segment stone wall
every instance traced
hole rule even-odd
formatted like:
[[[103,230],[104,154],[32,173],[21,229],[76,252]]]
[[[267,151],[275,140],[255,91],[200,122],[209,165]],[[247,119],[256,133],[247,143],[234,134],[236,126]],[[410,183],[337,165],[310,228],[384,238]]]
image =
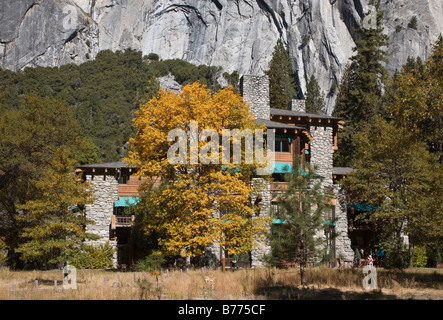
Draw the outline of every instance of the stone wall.
[[[97,240],[86,242],[89,244],[99,245],[108,242],[115,247],[113,262],[115,268],[117,265],[117,244],[116,240],[110,240],[110,232],[111,218],[113,214],[114,201],[118,200],[118,182],[114,176],[95,176],[87,175],[86,180],[93,186],[94,200],[92,204],[86,206],[86,214],[87,218],[93,220],[94,224],[85,226],[88,233],[92,233],[101,237]]]
[[[259,76],[243,75],[240,80],[240,92],[246,102],[247,101],[250,105],[250,109],[252,114],[258,119],[263,119],[270,120],[270,111],[269,88],[269,80],[267,76]]]
[[[310,163],[313,168],[316,167],[315,172],[320,175],[324,177],[322,184],[323,187],[328,186],[332,186],[333,182],[332,176],[333,164],[333,127],[317,126],[311,126],[309,131],[313,139],[310,146]]]
[[[224,252],[224,251],[218,243],[212,243],[214,244],[208,246],[205,248],[204,261],[204,265],[215,268],[216,267],[220,265],[221,259],[225,257]]]

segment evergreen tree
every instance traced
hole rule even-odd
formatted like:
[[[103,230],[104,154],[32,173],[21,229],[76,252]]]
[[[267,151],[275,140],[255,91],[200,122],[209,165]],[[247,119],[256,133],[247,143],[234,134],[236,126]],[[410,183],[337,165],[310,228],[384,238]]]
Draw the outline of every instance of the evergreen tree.
[[[383,91],[388,79],[388,74],[383,64],[386,60],[386,53],[382,48],[388,45],[388,36],[383,33],[383,13],[380,9],[380,0],[371,0],[369,4],[376,8],[376,27],[370,28],[361,28],[357,30],[357,35],[356,46],[353,50],[357,53],[351,59],[351,63],[342,80],[334,109],[334,116],[340,117],[344,119],[348,133],[340,134],[338,143],[340,152],[337,152],[334,156],[335,165],[340,166],[349,166],[355,146],[354,139],[356,132],[360,132],[364,130],[374,122],[378,115],[384,115],[383,104]]]
[[[306,286],[306,276],[305,271],[308,263],[313,261],[320,256],[324,249],[325,242],[321,237],[317,237],[318,233],[324,226],[327,211],[329,208],[325,203],[327,204],[329,195],[325,194],[321,186],[321,182],[322,178],[317,176],[307,163],[304,172],[307,174],[302,174],[302,170],[296,170],[292,173],[286,174],[286,179],[289,187],[276,195],[277,209],[272,210],[272,214],[274,218],[279,220],[280,224],[274,226],[270,235],[271,253],[270,261],[274,264],[280,264],[284,261],[291,261],[296,259],[300,266],[301,284]],[[297,163],[294,168],[301,168]]]
[[[402,70],[395,79],[391,102],[388,109],[389,114],[396,123],[414,133],[414,139],[420,141],[424,141],[428,144],[430,152],[437,153],[441,160],[443,156],[443,134],[442,130],[443,108],[443,85],[442,81],[443,73],[443,37],[440,35],[433,48],[432,54],[424,64],[418,59],[408,59],[408,63],[404,66]]]
[[[401,235],[409,235],[409,253],[414,253],[413,246],[427,246],[432,249],[442,244],[443,236],[442,230],[443,216],[441,201],[443,172],[441,166],[441,131],[443,88],[441,81],[443,70],[442,58],[443,54],[443,38],[439,37],[429,58],[424,65],[420,59],[409,58],[402,70],[396,74],[387,94],[387,120],[379,118],[369,129],[356,135],[355,158],[353,165],[356,169],[345,181],[349,188],[352,202],[367,202],[380,205],[379,209],[368,218],[383,226],[381,236],[386,250],[390,255],[391,264],[399,266],[402,251],[405,251]],[[414,259],[410,256],[410,266]]]
[[[379,118],[368,132],[360,132],[356,138],[356,150],[354,166],[356,169],[345,181],[351,196],[351,202],[360,202],[373,204],[381,206],[368,219],[382,226],[381,236],[385,249],[390,251],[391,256],[405,250],[402,246],[402,235],[409,235],[409,245],[430,245],[434,246],[443,240],[442,224],[443,220],[443,212],[441,206],[442,183],[443,173],[441,166],[437,161],[437,157],[426,150],[426,144],[414,138],[414,133],[398,125],[395,121],[389,122]]]
[[[339,148],[334,153],[334,166],[348,166],[352,163],[353,157],[353,151],[355,148],[354,133],[362,129],[361,126],[362,122],[358,121],[353,121],[349,119],[344,111],[352,108],[350,101],[347,97],[350,95],[351,81],[351,66],[349,63],[344,71],[337,96],[336,103],[333,115],[346,119],[343,128],[339,131],[338,138],[338,144]]]
[[[312,75],[308,83],[306,93],[306,112],[311,113],[318,114],[322,114],[322,115],[326,114],[324,93],[322,93],[319,85],[314,75]]]
[[[271,108],[288,109],[289,103],[297,93],[296,86],[294,80],[294,74],[289,55],[283,44],[283,42],[279,39],[275,45],[271,60],[269,64],[269,69],[264,72],[269,78],[270,100],[270,104]]]
[[[32,94],[42,97],[55,98],[65,102],[72,107],[76,118],[80,125],[82,135],[90,139],[90,145],[85,148],[90,151],[94,151],[96,145],[99,151],[99,159],[90,154],[86,155],[76,152],[81,158],[82,165],[86,161],[100,162],[119,161],[122,157],[122,147],[134,133],[135,129],[131,121],[140,104],[144,104],[158,92],[159,84],[157,78],[170,74],[182,85],[198,81],[214,91],[221,87],[216,81],[221,75],[221,68],[215,66],[195,65],[179,59],[164,60],[160,61],[156,59],[155,55],[150,55],[144,59],[139,51],[129,49],[115,52],[108,50],[100,51],[95,59],[79,65],[71,64],[55,68],[43,67],[27,68],[23,71],[15,72],[0,69],[0,110],[19,109],[21,98],[24,94]],[[238,82],[238,75],[234,72],[226,79],[232,84]]]

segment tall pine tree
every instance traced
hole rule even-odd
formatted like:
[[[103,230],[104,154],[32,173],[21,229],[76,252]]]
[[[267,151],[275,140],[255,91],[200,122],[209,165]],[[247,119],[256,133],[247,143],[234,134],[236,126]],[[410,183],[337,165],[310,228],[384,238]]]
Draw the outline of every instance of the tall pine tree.
[[[278,205],[272,211],[272,216],[281,223],[275,225],[270,235],[271,253],[269,257],[270,263],[278,265],[285,261],[297,260],[300,268],[301,284],[307,285],[306,272],[306,268],[310,262],[318,261],[325,249],[326,242],[322,237],[318,237],[318,232],[325,228],[326,213],[331,208],[326,204],[331,200],[331,195],[324,192],[321,186],[321,182],[323,178],[316,175],[314,170],[306,163],[303,171],[299,170],[286,174],[285,179],[288,184],[288,188],[275,195]],[[295,160],[294,168],[301,168],[299,159]]]
[[[269,77],[270,103],[271,108],[288,109],[289,103],[297,93],[296,85],[294,79],[294,74],[289,55],[283,44],[283,42],[279,39],[275,45],[271,60],[269,64],[269,69],[264,72]]]
[[[312,75],[307,85],[306,96],[306,112],[310,113],[319,114],[326,114],[325,102],[324,95],[321,91],[321,89],[314,75]]]
[[[351,58],[351,63],[344,74],[337,98],[334,110],[334,115],[345,120],[344,130],[339,137],[339,151],[335,153],[335,157],[334,161],[336,166],[346,166],[351,165],[352,155],[355,149],[355,145],[354,141],[355,133],[366,130],[366,127],[374,122],[378,115],[384,115],[383,104],[383,91],[388,79],[388,74],[383,64],[386,60],[386,52],[382,49],[388,45],[388,36],[383,33],[383,13],[380,9],[380,0],[371,0],[369,4],[377,10],[375,11],[376,25],[367,28],[363,27],[357,30],[357,35],[356,46],[353,50],[357,53]]]

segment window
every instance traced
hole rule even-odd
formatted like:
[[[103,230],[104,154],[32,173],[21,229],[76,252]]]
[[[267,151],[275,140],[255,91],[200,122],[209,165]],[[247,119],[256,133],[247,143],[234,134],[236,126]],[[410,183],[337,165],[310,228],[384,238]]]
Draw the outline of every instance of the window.
[[[128,180],[128,176],[126,175],[121,175],[118,180],[118,183],[121,184],[127,184],[129,179]]]
[[[279,204],[276,202],[272,202],[271,205],[271,215],[273,215],[278,214],[279,210]]]
[[[288,138],[282,137],[276,137],[275,140],[275,152],[290,152],[290,147]]]
[[[285,174],[283,173],[275,173],[275,172],[272,174],[272,178],[274,182],[286,182],[285,178]]]

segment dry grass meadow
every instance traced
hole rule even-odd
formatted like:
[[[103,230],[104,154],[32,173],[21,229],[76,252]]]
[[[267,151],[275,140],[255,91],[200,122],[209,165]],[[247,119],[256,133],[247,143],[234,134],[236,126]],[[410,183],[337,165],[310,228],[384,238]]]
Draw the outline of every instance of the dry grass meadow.
[[[7,269],[0,269],[0,300],[172,300],[194,299],[205,300],[286,300],[290,299],[299,300],[362,300],[366,299],[385,300],[394,299],[443,300],[443,269],[408,269],[404,271],[397,271],[377,269],[377,290],[365,290],[362,285],[364,276],[361,269],[336,269],[321,267],[309,269],[307,275],[309,285],[304,288],[300,286],[300,277],[298,269],[253,269],[231,270],[224,273],[219,270],[206,269],[190,270],[163,270],[160,275],[142,272],[129,272],[98,270],[77,270],[77,289],[63,289],[63,270],[41,271],[11,271]]]

